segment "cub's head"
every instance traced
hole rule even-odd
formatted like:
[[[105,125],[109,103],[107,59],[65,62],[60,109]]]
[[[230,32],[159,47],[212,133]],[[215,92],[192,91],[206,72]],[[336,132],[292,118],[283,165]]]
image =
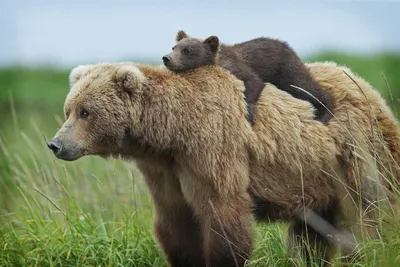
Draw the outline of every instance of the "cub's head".
[[[127,63],[108,64],[105,63],[101,64],[80,66],[73,69],[70,74],[70,90],[66,98],[64,106],[65,122],[52,140],[48,142],[48,146],[53,152],[56,157],[63,160],[72,161],[86,155],[94,155],[107,156],[117,154],[123,149],[124,141],[128,133],[130,133],[133,117],[139,117],[140,107],[132,105],[134,98],[140,97],[142,90],[142,84],[145,79],[144,75],[135,65]]]
[[[219,49],[219,40],[217,36],[211,36],[203,40],[196,38],[189,37],[184,31],[178,31],[176,38],[177,44],[172,48],[172,52],[162,57],[165,66],[170,70],[178,72],[190,70],[197,68],[201,66],[210,65],[215,64],[215,60],[217,53]]]

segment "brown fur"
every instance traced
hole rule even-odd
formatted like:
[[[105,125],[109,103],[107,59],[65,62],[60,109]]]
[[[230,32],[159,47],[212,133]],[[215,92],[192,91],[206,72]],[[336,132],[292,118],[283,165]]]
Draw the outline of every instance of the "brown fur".
[[[364,212],[352,212],[353,203],[346,194],[353,189],[366,194],[363,201],[374,200],[381,196],[368,189],[370,185],[386,185],[378,178],[370,180],[380,167],[369,162],[370,150],[363,150],[365,158],[354,156],[347,144],[350,140],[359,148],[373,142],[376,155],[384,157],[386,145],[373,134],[379,128],[369,120],[370,112],[364,96],[338,65],[325,63],[308,64],[311,75],[332,94],[337,105],[336,116],[327,127],[313,119],[313,109],[309,103],[294,98],[270,84],[265,87],[255,110],[255,122],[253,130],[243,117],[246,111],[243,99],[244,84],[218,66],[204,67],[179,75],[164,69],[159,69],[127,63],[104,64],[76,68],[71,74],[72,87],[65,103],[66,121],[49,145],[59,159],[74,160],[86,155],[117,156],[136,160],[154,200],[155,210],[155,233],[171,266],[242,266],[251,255],[252,246],[251,213],[261,220],[283,219],[290,222],[288,242],[294,257],[299,251],[305,258],[310,256],[303,250],[296,250],[297,245],[309,240],[323,260],[330,261],[335,251],[335,243],[325,238],[327,233],[320,233],[312,229],[305,230],[306,226],[299,216],[310,209],[337,228],[350,229],[367,218],[357,216]],[[365,94],[369,96],[370,104],[384,122],[382,130],[392,152],[400,153],[397,123],[379,95],[360,78],[355,77]],[[355,162],[360,169],[354,172]],[[357,189],[359,179],[363,186]],[[372,230],[379,229],[372,224]]]
[[[163,57],[165,66],[171,70],[178,72],[191,70],[201,66],[217,64],[228,70],[239,79],[243,81],[246,88],[245,95],[249,105],[249,119],[252,124],[254,107],[266,82],[272,83],[278,88],[288,92],[294,97],[310,102],[316,108],[316,113],[315,118],[323,123],[327,123],[332,117],[331,113],[334,109],[334,104],[330,95],[327,91],[321,89],[317,83],[312,79],[305,65],[289,45],[285,42],[269,38],[258,38],[248,41],[232,45],[220,44],[217,36],[211,36],[203,40],[189,37],[184,31],[178,31],[176,38],[177,44],[173,47],[173,51],[167,55]],[[303,89],[307,92],[291,87],[292,84]]]

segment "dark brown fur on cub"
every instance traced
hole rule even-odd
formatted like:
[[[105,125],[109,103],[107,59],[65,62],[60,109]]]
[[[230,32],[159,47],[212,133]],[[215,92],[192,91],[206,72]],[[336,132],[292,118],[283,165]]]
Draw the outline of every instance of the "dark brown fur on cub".
[[[307,69],[302,61],[287,43],[274,39],[261,37],[237,44],[231,45],[220,44],[217,36],[211,36],[203,40],[189,37],[184,31],[178,31],[176,38],[177,44],[173,47],[173,51],[163,57],[164,64],[169,69],[176,72],[188,71],[201,66],[217,64],[229,71],[239,79],[244,82],[246,89],[245,93],[246,99],[249,105],[249,119],[252,124],[254,107],[266,82],[272,83],[278,88],[287,92],[296,98],[308,101],[314,106],[316,110],[315,119],[320,121],[326,123],[333,117],[329,111],[333,112],[333,102],[329,93],[321,89],[317,83],[312,79]],[[301,88],[307,92],[301,90],[290,85],[294,85]]]

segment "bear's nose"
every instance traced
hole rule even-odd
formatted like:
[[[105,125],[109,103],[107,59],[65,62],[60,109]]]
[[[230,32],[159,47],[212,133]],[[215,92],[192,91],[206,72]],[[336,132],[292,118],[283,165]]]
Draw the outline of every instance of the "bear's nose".
[[[164,62],[169,62],[170,61],[170,57],[168,56],[163,56],[162,59]]]
[[[55,154],[60,151],[62,144],[60,140],[61,139],[55,138],[53,140],[49,141],[47,145]]]

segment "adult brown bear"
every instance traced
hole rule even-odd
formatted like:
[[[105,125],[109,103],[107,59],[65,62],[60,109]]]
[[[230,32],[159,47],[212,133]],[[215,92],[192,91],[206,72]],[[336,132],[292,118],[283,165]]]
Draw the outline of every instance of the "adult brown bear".
[[[376,157],[387,158],[391,151],[394,159],[399,159],[400,147],[398,126],[390,111],[377,93],[361,79],[350,73],[357,84],[343,73],[343,69],[333,64],[314,63],[308,65],[310,72],[317,81],[333,95],[336,107],[335,117],[326,126],[313,119],[313,108],[309,103],[295,98],[271,85],[265,86],[256,109],[254,129],[245,119],[246,108],[243,99],[244,84],[218,66],[202,67],[188,73],[176,74],[167,70],[126,63],[106,63],[76,67],[70,74],[71,89],[66,99],[64,108],[66,120],[63,126],[48,144],[58,158],[72,161],[86,155],[117,156],[136,161],[145,178],[156,208],[155,232],[171,266],[243,266],[250,256],[252,247],[251,214],[255,213],[259,219],[274,219],[275,213],[280,218],[290,221],[289,236],[292,252],[296,253],[295,245],[308,240],[323,259],[328,261],[333,257],[335,242],[310,227],[306,232],[304,222],[297,217],[312,211],[336,227],[349,229],[356,224],[344,225],[348,218],[355,222],[373,218],[375,213],[351,212],[354,205],[347,195],[357,197],[356,191],[365,193],[361,208],[367,210],[370,203],[381,197],[386,197],[387,187],[378,171],[395,160],[382,160],[382,165],[372,162]],[[376,224],[366,231],[372,238],[377,236]],[[371,119],[373,114],[380,126]],[[370,189],[382,188],[381,193]],[[378,134],[382,125],[383,136]],[[367,218],[357,216],[368,213]],[[361,182],[361,190],[355,186]]]

